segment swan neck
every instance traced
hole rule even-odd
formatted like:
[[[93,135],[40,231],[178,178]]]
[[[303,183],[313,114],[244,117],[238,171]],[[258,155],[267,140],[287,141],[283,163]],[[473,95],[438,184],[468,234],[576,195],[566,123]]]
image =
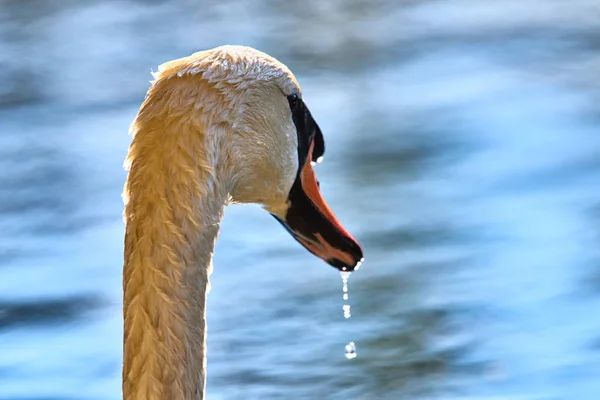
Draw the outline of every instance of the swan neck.
[[[206,359],[206,299],[212,267],[212,254],[219,230],[219,225],[228,196],[220,190],[206,159],[203,131],[195,126],[171,119],[167,116],[144,120],[144,105],[132,127],[134,138],[129,153],[130,170],[124,192],[126,230],[123,284],[124,288],[124,341],[123,394],[125,400],[161,400],[166,399],[203,400],[205,395]]]

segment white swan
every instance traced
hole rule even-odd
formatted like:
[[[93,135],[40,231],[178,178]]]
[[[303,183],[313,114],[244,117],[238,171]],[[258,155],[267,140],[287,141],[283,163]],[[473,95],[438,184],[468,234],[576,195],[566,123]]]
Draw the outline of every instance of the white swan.
[[[206,361],[205,305],[214,245],[225,205],[232,202],[260,204],[288,229],[292,235],[310,251],[338,269],[353,270],[363,257],[361,249],[355,240],[341,225],[323,200],[310,162],[322,156],[324,149],[322,134],[303,101],[299,85],[288,68],[270,56],[248,47],[223,46],[161,65],[131,128],[133,139],[125,164],[129,171],[123,194],[126,226],[124,266],[124,341],[123,394],[125,400],[196,400],[204,398]]]

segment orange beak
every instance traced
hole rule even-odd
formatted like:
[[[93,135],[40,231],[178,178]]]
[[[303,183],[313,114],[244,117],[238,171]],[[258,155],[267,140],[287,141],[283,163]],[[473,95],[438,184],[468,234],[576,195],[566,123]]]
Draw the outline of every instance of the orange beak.
[[[275,216],[286,228],[296,240],[312,253],[342,271],[352,271],[359,267],[363,259],[363,252],[360,246],[351,234],[344,228],[326,203],[321,194],[317,180],[311,162],[315,143],[313,139],[310,145],[306,160],[289,194],[289,206],[284,219]]]

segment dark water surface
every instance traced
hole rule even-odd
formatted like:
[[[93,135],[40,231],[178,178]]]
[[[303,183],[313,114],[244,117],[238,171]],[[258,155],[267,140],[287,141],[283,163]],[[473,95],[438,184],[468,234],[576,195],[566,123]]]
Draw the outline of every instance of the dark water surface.
[[[252,45],[275,56],[292,68],[303,86],[305,99],[324,133],[329,151],[317,170],[326,199],[346,226],[364,245],[367,261],[350,279],[351,320],[342,318],[341,280],[337,272],[307,253],[266,213],[254,206],[228,208],[217,248],[209,305],[209,399],[416,399],[594,400],[600,398],[600,133],[600,51],[600,6],[596,0],[480,1],[471,0],[250,2],[86,1],[0,0],[0,193],[0,399],[116,399],[120,397],[121,345],[122,185],[126,176],[121,166],[130,140],[126,131],[147,89],[151,70],[164,61],[226,43]],[[351,340],[357,343],[358,358],[346,361],[343,347]]]

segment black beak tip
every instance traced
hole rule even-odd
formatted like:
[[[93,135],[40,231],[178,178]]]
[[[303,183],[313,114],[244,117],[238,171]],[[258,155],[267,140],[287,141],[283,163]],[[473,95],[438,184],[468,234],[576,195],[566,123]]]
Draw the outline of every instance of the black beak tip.
[[[362,250],[361,251],[359,247],[360,252],[358,252],[353,255],[355,261],[353,265],[347,264],[349,263],[336,259],[331,259],[325,260],[328,264],[336,268],[341,272],[352,272],[359,269],[361,265],[364,261]]]

